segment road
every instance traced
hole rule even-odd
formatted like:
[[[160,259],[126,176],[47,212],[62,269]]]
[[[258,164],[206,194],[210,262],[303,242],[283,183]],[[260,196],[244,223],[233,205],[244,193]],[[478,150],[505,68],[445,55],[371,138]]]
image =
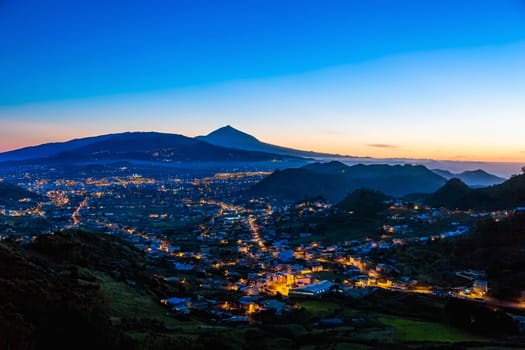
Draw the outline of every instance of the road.
[[[71,226],[70,227],[78,226],[81,222],[80,217],[80,212],[83,208],[87,206],[88,204],[89,197],[85,197],[84,199],[75,210],[72,215],[72,220],[73,222]]]

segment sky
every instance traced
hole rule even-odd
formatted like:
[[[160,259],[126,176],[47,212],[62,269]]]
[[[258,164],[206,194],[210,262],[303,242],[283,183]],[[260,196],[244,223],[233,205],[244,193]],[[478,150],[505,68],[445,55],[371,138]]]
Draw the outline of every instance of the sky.
[[[525,161],[525,0],[443,0],[437,1],[365,0],[164,1],[0,0],[0,151],[49,142],[123,131],[160,131],[194,136],[201,135],[228,124],[249,133],[266,142],[294,148],[358,156],[420,158],[514,162]]]

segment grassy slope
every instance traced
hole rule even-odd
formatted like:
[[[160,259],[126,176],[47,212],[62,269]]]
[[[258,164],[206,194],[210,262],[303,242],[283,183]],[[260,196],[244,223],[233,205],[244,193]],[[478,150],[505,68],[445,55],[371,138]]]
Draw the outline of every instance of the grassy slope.
[[[387,327],[391,327],[394,331],[394,335],[395,339],[404,342],[445,342],[450,343],[472,341],[482,341],[486,339],[440,323],[431,322],[401,318],[383,317],[378,320]]]

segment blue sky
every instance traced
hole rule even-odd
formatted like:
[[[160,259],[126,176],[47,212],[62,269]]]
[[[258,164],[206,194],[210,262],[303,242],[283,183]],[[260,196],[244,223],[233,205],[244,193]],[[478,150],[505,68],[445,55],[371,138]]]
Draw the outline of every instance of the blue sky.
[[[68,1],[0,0],[0,151],[27,145],[103,133],[133,130],[153,130],[194,135],[206,133],[225,124],[231,124],[266,141],[294,147],[348,154],[388,157],[427,157],[445,159],[479,159],[525,161],[525,143],[517,130],[525,126],[525,83],[525,1],[454,1],[307,1]]]

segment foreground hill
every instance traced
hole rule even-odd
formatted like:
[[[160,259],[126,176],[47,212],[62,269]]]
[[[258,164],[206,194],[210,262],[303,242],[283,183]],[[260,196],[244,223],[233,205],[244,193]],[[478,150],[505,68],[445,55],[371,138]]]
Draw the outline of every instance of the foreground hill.
[[[118,242],[106,237],[90,239],[82,233],[73,235],[62,233],[51,236],[42,236],[36,241],[34,246],[20,247],[8,241],[0,242],[0,349],[126,349],[133,348],[131,342],[111,325],[104,301],[97,289],[99,285],[91,270],[93,262],[98,260],[100,264],[109,263],[108,257],[124,247]],[[118,264],[113,264],[113,268],[118,271]]]
[[[127,160],[167,162],[194,161],[219,162],[242,161],[246,162],[257,161],[266,161],[285,158],[285,156],[267,153],[226,148],[209,144],[198,140],[180,135],[151,132],[131,132],[70,141],[65,143],[43,145],[0,154],[0,161],[20,161],[46,163],[102,162]]]
[[[452,173],[446,170],[436,169],[432,169],[432,171],[441,176],[449,180],[453,178],[457,178],[469,186],[474,187],[482,187],[494,185],[499,184],[505,181],[507,179],[500,177],[496,176],[488,173],[481,169],[470,171],[465,171],[461,173]]]
[[[311,198],[319,195],[336,202],[342,200],[348,193],[360,188],[365,188],[382,192],[392,196],[400,196],[415,192],[428,193],[435,191],[446,182],[444,178],[432,172],[423,166],[401,165],[362,165],[348,166],[339,162],[330,162],[328,163],[316,163],[300,168],[277,171],[264,179],[253,187],[251,193],[255,195],[269,195],[292,200],[300,200],[306,198]]]
[[[525,207],[525,174],[512,177],[508,180],[498,185],[482,188],[474,189],[470,188],[459,179],[451,179],[441,188],[430,196],[427,200],[428,204],[435,206],[443,206],[452,209],[468,209],[485,210],[512,209],[516,207]]]

